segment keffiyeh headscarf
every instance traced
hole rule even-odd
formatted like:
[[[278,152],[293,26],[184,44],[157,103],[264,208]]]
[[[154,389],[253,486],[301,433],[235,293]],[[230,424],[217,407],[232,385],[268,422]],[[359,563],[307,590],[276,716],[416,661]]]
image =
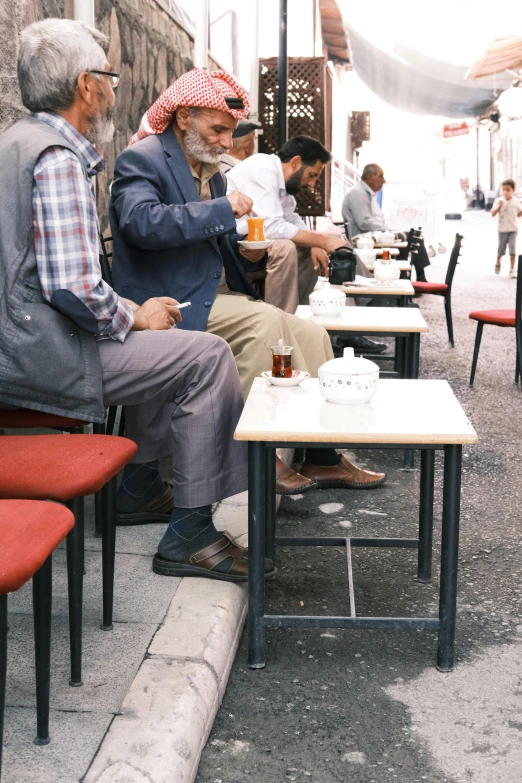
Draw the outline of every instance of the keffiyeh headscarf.
[[[162,134],[172,124],[174,114],[177,108],[182,106],[215,109],[228,113],[238,120],[244,119],[248,114],[250,109],[247,93],[230,74],[219,71],[207,71],[200,68],[194,68],[183,75],[164,91],[143,116],[138,131],[131,139],[129,145],[150,135]]]

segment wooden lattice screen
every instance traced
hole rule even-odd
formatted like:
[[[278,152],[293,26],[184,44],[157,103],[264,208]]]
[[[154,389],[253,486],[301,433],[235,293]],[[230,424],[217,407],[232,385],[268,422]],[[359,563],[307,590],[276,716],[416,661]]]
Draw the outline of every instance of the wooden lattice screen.
[[[308,135],[318,140],[325,145],[327,149],[331,149],[331,124],[332,78],[324,57],[304,58],[295,57],[288,60],[288,138],[300,135]],[[263,125],[263,134],[259,138],[259,151],[270,154],[278,151],[277,58],[260,59],[259,102],[259,118]],[[301,192],[297,199],[297,209],[302,216],[322,216],[330,207],[330,165],[327,165],[313,193],[308,190]]]

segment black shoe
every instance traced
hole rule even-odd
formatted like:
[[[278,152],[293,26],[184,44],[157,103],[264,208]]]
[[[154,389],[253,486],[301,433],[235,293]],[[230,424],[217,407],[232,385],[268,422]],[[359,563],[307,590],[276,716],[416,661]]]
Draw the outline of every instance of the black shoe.
[[[344,348],[349,347],[353,347],[355,351],[367,353],[381,353],[387,350],[388,346],[385,344],[378,343],[361,336],[343,336],[345,335],[335,337],[335,344],[340,347]]]

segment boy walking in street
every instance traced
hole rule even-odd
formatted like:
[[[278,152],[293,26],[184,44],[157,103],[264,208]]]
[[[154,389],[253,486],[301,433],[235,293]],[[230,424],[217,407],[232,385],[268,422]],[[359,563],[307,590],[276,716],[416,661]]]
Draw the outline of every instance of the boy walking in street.
[[[495,270],[495,274],[499,274],[501,269],[501,259],[505,254],[509,245],[510,265],[509,278],[516,278],[517,274],[515,270],[516,241],[518,232],[518,217],[522,216],[522,206],[520,201],[514,198],[515,186],[514,180],[510,179],[506,179],[502,184],[502,197],[497,198],[494,203],[491,213],[493,217],[499,214],[498,230],[499,234],[499,240]]]

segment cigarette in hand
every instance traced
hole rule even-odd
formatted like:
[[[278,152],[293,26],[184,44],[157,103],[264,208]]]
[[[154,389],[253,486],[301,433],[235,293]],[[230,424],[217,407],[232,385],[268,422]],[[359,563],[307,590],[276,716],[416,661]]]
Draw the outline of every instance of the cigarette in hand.
[[[177,308],[178,310],[186,307],[191,306],[191,302],[189,301],[177,305]]]

